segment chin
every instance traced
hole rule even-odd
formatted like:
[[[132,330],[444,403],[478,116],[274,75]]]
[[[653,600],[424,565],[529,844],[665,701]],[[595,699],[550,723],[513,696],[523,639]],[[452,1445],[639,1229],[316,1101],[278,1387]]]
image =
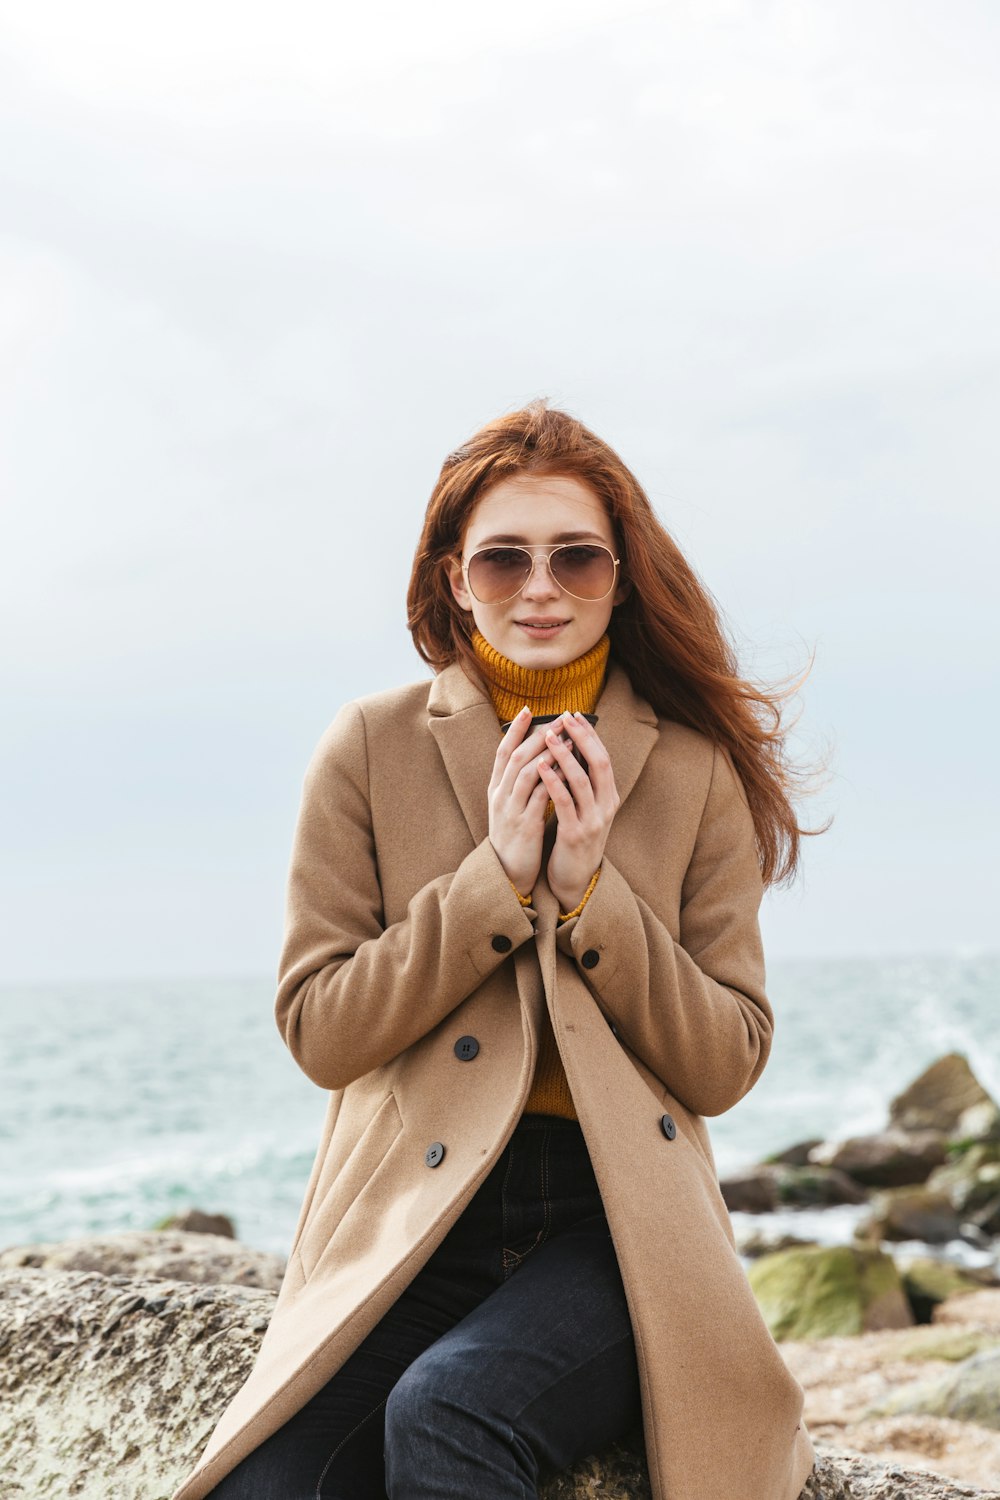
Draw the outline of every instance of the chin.
[[[512,642],[504,654],[519,665],[528,668],[545,668],[552,669],[566,665],[575,660],[586,649],[564,641],[553,642],[525,640],[518,639]]]

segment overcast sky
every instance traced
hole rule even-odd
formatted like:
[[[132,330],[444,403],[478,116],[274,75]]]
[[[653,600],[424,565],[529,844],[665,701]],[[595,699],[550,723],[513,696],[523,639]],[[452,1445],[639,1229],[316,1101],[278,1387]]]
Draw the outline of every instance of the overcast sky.
[[[443,456],[486,419],[544,394],[616,446],[723,608],[748,672],[767,679],[815,663],[801,696],[796,745],[832,764],[827,790],[801,811],[807,823],[835,813],[832,831],[805,844],[803,878],[764,903],[765,944],[773,957],[982,951],[997,943],[998,462],[1000,279],[998,10],[988,3],[617,3],[613,0],[343,5],[62,3],[0,4],[0,270],[3,875],[0,980],[274,973],[280,943],[284,881],[303,771],[319,734],[346,698],[425,675],[405,628],[405,589],[422,513]]]

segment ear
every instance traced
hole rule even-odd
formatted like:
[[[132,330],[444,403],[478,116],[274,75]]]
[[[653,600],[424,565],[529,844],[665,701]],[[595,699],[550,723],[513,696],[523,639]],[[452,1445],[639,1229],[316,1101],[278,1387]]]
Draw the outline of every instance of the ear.
[[[622,579],[615,591],[613,598],[613,608],[624,602],[631,592],[632,588],[631,580],[626,579]]]
[[[452,593],[460,607],[465,611],[471,611],[471,597],[466,586],[461,564],[461,559],[453,556],[445,565],[448,571],[448,578]]]

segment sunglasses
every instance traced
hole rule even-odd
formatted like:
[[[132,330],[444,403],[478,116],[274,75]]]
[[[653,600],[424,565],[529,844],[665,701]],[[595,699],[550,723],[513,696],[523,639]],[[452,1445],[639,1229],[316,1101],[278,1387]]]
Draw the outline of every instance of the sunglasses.
[[[606,598],[614,588],[620,563],[606,546],[589,543],[567,543],[530,550],[520,546],[496,545],[480,549],[470,555],[463,567],[469,589],[478,602],[490,604],[506,602],[521,593],[533,574],[536,554],[543,559],[554,582],[566,593],[579,600],[596,601]]]

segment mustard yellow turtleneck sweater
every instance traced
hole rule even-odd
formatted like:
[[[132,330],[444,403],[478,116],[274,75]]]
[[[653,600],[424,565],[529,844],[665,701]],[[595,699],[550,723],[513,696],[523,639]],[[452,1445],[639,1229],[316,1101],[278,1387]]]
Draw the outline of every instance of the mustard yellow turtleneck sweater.
[[[602,691],[610,647],[609,637],[605,635],[589,652],[560,668],[534,669],[522,667],[496,651],[477,630],[471,637],[478,666],[500,721],[512,720],[526,703],[534,716],[570,712],[593,712]],[[552,1114],[575,1120],[577,1116],[548,1014],[546,1010],[532,1085],[525,1106],[525,1112]]]

